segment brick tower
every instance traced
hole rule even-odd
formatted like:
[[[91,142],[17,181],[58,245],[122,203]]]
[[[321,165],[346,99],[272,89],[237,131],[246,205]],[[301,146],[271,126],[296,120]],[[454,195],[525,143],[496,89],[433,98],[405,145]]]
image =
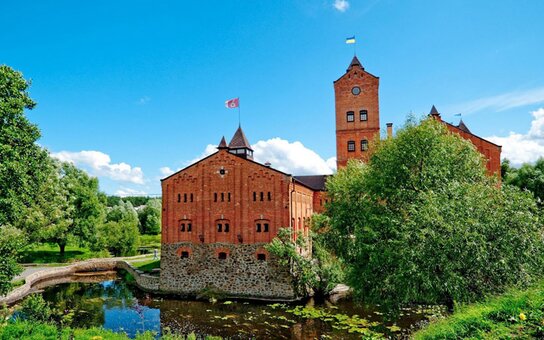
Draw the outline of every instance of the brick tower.
[[[346,166],[348,160],[354,158],[361,159],[366,161],[371,150],[373,138],[379,138],[380,131],[379,114],[379,78],[365,71],[363,67],[355,55],[345,74],[334,82],[336,115],[336,130],[337,164],[338,168]]]

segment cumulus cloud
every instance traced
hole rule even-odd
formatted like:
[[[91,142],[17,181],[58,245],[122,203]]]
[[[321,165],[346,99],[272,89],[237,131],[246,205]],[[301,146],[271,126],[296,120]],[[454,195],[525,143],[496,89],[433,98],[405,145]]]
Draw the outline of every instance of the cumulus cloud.
[[[337,10],[341,12],[344,12],[348,10],[350,6],[349,2],[346,0],[335,0],[333,4],[333,7]]]
[[[144,184],[144,175],[142,169],[139,167],[133,167],[125,162],[117,163],[112,163],[109,155],[99,151],[83,151],[77,152],[62,151],[57,153],[52,153],[52,156],[62,161],[72,163],[82,168],[94,176],[102,177],[106,177],[116,181],[131,182],[137,184]]]
[[[161,167],[159,170],[161,174],[161,175],[166,176],[168,176],[174,173],[175,171],[171,169],[172,168],[165,166],[167,167]]]
[[[460,104],[449,108],[449,111],[454,112],[461,112],[465,114],[468,114],[484,110],[492,110],[498,112],[513,108],[536,104],[544,103],[544,87],[540,87],[521,91],[514,91],[494,96],[486,97]]]
[[[501,158],[510,160],[511,164],[515,166],[518,166],[524,163],[531,163],[544,156],[544,107],[532,112],[533,119],[529,131],[525,134],[511,132],[507,137],[493,136],[487,138],[487,139],[499,145],[502,145],[502,151]]]
[[[117,190],[115,194],[118,196],[122,197],[133,196],[146,196],[147,194],[145,191],[137,190],[134,189],[121,187],[121,188]]]

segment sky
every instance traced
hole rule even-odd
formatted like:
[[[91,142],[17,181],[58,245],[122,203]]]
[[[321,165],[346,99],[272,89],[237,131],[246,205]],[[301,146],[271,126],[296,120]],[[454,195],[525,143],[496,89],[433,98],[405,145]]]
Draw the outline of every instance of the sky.
[[[344,44],[347,37],[356,36],[356,54],[367,71],[380,77],[380,117],[382,128],[390,121],[398,129],[410,113],[420,116],[427,114],[434,103],[447,122],[458,123],[457,112],[472,132],[503,146],[502,156],[516,165],[534,161],[544,153],[544,0],[469,1],[383,0],[169,1],[3,1],[0,12],[0,63],[11,66],[33,82],[29,92],[38,105],[27,116],[40,127],[42,134],[39,143],[59,159],[72,162],[100,180],[101,189],[109,194],[160,195],[160,179],[212,152],[223,136],[229,141],[238,126],[238,111],[224,107],[225,100],[240,97],[241,126],[255,149],[255,159],[292,174],[323,174],[335,171],[334,81],[344,73],[353,56],[353,46]]]

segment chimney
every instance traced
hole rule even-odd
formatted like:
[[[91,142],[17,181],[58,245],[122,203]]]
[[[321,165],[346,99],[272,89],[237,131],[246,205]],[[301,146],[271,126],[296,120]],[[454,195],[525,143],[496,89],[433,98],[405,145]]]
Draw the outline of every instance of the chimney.
[[[393,136],[393,123],[388,123],[386,124],[387,128],[387,137],[390,138]]]
[[[267,161],[267,162],[264,163],[264,166],[269,167],[271,167],[271,163]]]

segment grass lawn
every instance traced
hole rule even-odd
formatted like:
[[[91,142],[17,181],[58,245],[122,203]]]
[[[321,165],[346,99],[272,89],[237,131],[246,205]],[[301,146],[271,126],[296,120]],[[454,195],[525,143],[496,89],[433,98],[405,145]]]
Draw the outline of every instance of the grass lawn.
[[[77,246],[66,246],[64,257],[60,257],[60,251],[58,246],[53,244],[46,244],[48,243],[29,247],[22,252],[22,256],[19,263],[34,263],[38,264],[57,263],[63,263],[72,262],[76,260],[83,260],[96,257],[105,257],[109,254],[105,252],[97,253],[93,252],[86,248],[82,248]]]
[[[454,314],[443,320],[433,323],[413,335],[414,339],[455,339],[468,338],[479,339],[544,338],[544,281],[524,290],[512,289],[502,295],[492,297],[483,302],[459,307]]]
[[[135,262],[131,263],[134,267],[142,271],[147,272],[151,272],[153,268],[154,269],[156,268],[160,268],[160,260],[148,260],[150,261],[145,261]]]
[[[160,249],[161,245],[161,236],[160,234],[158,235],[140,235],[140,247]]]

